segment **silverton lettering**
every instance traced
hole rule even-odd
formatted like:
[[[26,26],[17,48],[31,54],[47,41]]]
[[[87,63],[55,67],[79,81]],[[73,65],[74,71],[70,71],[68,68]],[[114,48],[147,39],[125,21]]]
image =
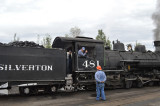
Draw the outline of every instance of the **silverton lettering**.
[[[0,64],[0,71],[53,71],[53,65],[16,65],[4,64]]]

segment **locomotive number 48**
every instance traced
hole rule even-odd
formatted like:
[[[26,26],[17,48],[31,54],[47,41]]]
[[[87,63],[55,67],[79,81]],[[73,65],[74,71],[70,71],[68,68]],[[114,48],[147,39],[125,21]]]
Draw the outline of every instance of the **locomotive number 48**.
[[[86,60],[82,65],[83,66],[86,68],[94,68],[96,65],[96,63],[98,67],[99,65],[99,61],[95,61],[91,60],[90,61]]]

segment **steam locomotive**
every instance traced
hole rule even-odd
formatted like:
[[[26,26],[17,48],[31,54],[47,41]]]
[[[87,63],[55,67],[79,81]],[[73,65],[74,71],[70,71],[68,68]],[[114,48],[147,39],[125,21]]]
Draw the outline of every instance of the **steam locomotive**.
[[[52,45],[52,49],[39,48],[23,47],[1,46],[0,47],[0,90],[7,90],[7,94],[14,94],[18,93],[23,94],[27,94],[36,93],[41,91],[50,92],[54,92],[58,90],[69,91],[73,91],[81,89],[88,89],[95,88],[95,82],[94,75],[96,71],[96,66],[101,65],[103,69],[107,76],[106,87],[111,88],[130,88],[134,86],[141,87],[147,85],[159,84],[160,80],[160,41],[155,41],[154,43],[156,48],[156,52],[146,51],[146,50],[144,45],[139,45],[135,47],[135,51],[125,51],[124,44],[118,41],[113,44],[113,50],[110,50],[108,47],[104,48],[104,42],[87,37],[79,37],[74,38],[56,37]],[[88,52],[87,56],[83,57],[78,57],[78,50],[83,47],[85,47]]]

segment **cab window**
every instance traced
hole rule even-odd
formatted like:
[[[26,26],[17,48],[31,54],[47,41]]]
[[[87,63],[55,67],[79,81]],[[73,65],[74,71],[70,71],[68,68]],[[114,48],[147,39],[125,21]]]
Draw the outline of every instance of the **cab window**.
[[[82,53],[86,55],[83,56],[78,54],[78,57],[81,58],[94,58],[95,56],[95,47],[83,46],[82,45],[78,47],[78,53],[79,51],[84,52]],[[86,48],[85,49],[85,50],[82,49]],[[86,53],[86,51],[87,51],[87,52]]]

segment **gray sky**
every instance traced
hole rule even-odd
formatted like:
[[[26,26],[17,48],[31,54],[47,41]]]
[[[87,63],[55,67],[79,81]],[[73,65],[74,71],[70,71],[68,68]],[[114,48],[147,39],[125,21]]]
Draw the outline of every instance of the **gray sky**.
[[[110,40],[116,40],[118,39],[126,44],[129,43],[135,44],[136,40],[141,43],[146,45],[147,49],[154,50],[153,45],[153,30],[155,27],[152,19],[152,15],[156,8],[156,0],[0,0],[0,42],[7,43],[13,40],[14,33],[17,33],[17,36],[20,37],[20,40],[27,40],[36,42],[38,33],[42,39],[46,33],[50,34],[53,39],[57,36],[63,36],[69,33],[69,29],[76,26],[80,28],[83,33],[83,36],[87,36],[95,38],[98,32],[98,29],[102,29]]]

